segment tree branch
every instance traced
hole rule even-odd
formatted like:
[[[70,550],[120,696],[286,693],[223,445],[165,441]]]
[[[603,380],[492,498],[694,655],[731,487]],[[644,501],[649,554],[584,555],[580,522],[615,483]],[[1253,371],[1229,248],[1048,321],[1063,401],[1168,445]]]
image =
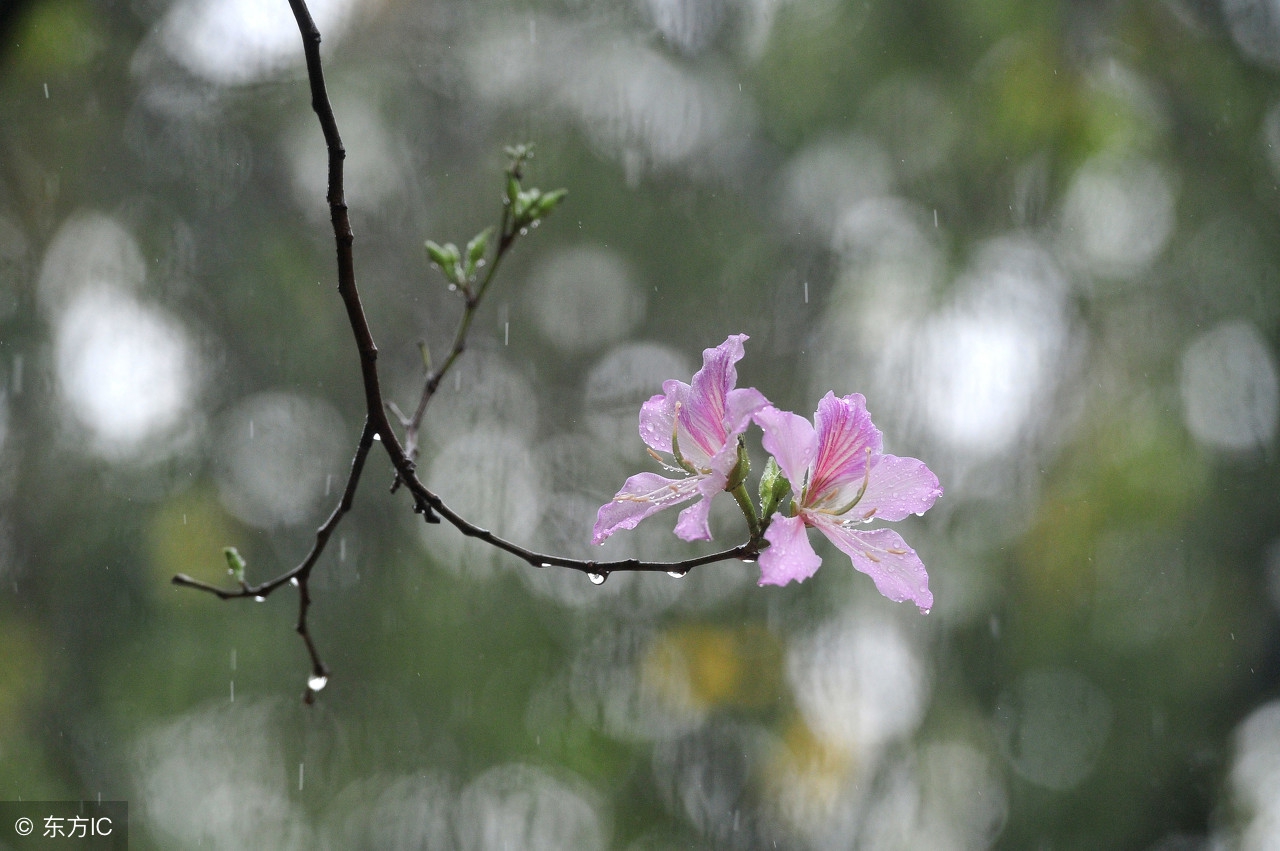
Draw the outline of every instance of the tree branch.
[[[407,440],[402,446],[388,418],[377,369],[377,349],[357,288],[353,254],[354,238],[344,194],[344,148],[325,85],[320,52],[321,36],[304,0],[289,0],[302,38],[313,108],[321,126],[328,154],[327,201],[335,240],[338,286],[358,352],[367,416],[341,499],[318,530],[311,550],[297,566],[265,582],[253,586],[241,580],[239,588],[224,589],[180,573],[172,578],[173,584],[210,593],[221,599],[264,598],[287,584],[299,589],[299,610],[295,629],[302,638],[312,663],[305,699],[310,703],[327,681],[328,671],[309,632],[308,617],[311,601],[309,582],[313,569],[339,523],[351,508],[372,442],[379,439],[396,473],[396,487],[402,484],[413,494],[414,510],[431,523],[442,517],[463,534],[488,543],[536,567],[562,567],[586,573],[597,585],[615,571],[662,572],[681,576],[697,566],[728,560],[754,560],[765,544],[760,530],[753,527],[751,540],[734,548],[675,562],[653,562],[631,559],[602,562],[541,554],[506,540],[465,520],[419,480],[415,467],[420,426],[428,404],[438,388],[441,380],[462,354],[473,317],[502,260],[526,226],[551,210],[563,195],[563,190],[542,197],[537,191],[519,192],[520,167],[529,150],[520,147],[508,172],[508,202],[503,211],[492,262],[474,290],[465,280],[459,288],[466,302],[450,351],[438,369],[429,370],[417,407],[411,418],[398,415]]]

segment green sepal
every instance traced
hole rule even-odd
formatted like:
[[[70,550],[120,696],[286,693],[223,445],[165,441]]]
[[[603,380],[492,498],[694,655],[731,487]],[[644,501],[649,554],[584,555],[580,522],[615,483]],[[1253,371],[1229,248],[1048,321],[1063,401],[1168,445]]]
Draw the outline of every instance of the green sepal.
[[[235,578],[237,582],[243,584],[245,581],[245,576],[246,562],[235,547],[225,547],[223,551],[225,557],[228,565],[228,572]]]
[[[767,522],[772,515],[791,494],[791,485],[789,481],[783,474],[775,459],[771,456],[768,461],[760,479],[759,490],[761,505],[761,523]]]

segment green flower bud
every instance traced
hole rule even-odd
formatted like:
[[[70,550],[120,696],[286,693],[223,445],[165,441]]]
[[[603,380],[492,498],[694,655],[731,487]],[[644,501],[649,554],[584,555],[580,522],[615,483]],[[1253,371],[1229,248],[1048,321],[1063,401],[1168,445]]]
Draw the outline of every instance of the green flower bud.
[[[750,461],[743,436],[739,435],[737,439],[737,462],[728,477],[725,489],[732,492],[745,482],[750,472]]]
[[[761,504],[761,522],[766,522],[791,493],[791,485],[789,481],[783,474],[775,459],[771,456],[761,477],[759,488],[759,492]]]

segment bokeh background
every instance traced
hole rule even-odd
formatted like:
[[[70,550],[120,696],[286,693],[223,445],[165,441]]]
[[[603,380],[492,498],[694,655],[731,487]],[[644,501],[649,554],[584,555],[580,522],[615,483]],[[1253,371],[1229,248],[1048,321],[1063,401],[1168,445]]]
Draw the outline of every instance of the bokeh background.
[[[409,408],[422,378],[418,340],[443,353],[459,310],[423,254],[423,239],[464,241],[498,216],[504,144],[536,143],[529,184],[570,188],[568,201],[511,256],[474,329],[471,348],[427,415],[423,476],[473,520],[530,546],[586,557],[593,513],[633,471],[653,468],[635,432],[638,405],[732,332],[750,334],[741,382],[807,416],[825,392],[863,392],[891,452],[925,459],[947,488],[935,509],[898,527],[928,565],[937,602],[929,616],[886,600],[823,540],[824,569],[805,585],[757,589],[755,565],[720,563],[685,577],[615,575],[598,588],[576,573],[534,570],[414,516],[376,448],[356,505],[317,569],[311,629],[334,675],[315,706],[302,705],[307,659],[292,629],[295,595],[226,603],[168,584],[175,572],[226,582],[221,547],[238,546],[257,580],[295,564],[338,494],[362,420],[357,362],[336,290],[321,138],[309,104],[299,42],[285,0],[41,0],[6,6],[0,44],[0,797],[128,799],[136,849],[1161,849],[1280,849],[1280,475],[1276,454],[1280,282],[1280,11],[1268,0],[483,0],[316,0],[331,93],[345,140],[358,272],[389,396]],[[699,551],[672,536],[673,511],[593,551],[606,557],[678,558]],[[745,534],[725,497],[713,525],[724,545]]]

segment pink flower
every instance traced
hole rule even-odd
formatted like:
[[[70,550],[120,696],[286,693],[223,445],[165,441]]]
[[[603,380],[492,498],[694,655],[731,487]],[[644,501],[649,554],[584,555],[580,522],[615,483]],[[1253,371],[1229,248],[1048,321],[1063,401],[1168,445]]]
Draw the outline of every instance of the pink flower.
[[[917,555],[896,532],[886,529],[862,530],[858,527],[873,520],[895,521],[928,510],[942,493],[937,477],[920,460],[882,454],[882,434],[873,426],[862,395],[856,393],[839,399],[829,392],[820,402],[812,425],[800,416],[768,406],[753,416],[763,430],[763,445],[774,457],[793,490],[791,516],[774,515],[764,535],[770,545],[760,553],[761,584],[785,585],[792,580],[802,581],[814,574],[822,562],[807,538],[806,527],[815,527],[851,559],[856,569],[870,576],[881,594],[894,601],[911,600],[926,614],[933,602],[925,567]]]
[[[662,463],[672,472],[688,473],[681,478],[670,479],[654,473],[643,473],[630,477],[611,501],[600,508],[593,532],[593,543],[599,544],[619,529],[634,529],[640,521],[661,510],[700,496],[700,500],[680,513],[674,533],[686,541],[711,539],[707,521],[712,497],[726,489],[730,475],[738,461],[738,437],[749,425],[753,414],[769,404],[766,398],[754,388],[734,389],[737,378],[735,364],[743,357],[746,335],[730,335],[723,344],[703,351],[703,366],[693,377],[691,385],[672,379],[663,383],[663,394],[653,396],[642,407],[639,417],[640,436],[655,456],[660,452],[674,457],[677,467]]]

